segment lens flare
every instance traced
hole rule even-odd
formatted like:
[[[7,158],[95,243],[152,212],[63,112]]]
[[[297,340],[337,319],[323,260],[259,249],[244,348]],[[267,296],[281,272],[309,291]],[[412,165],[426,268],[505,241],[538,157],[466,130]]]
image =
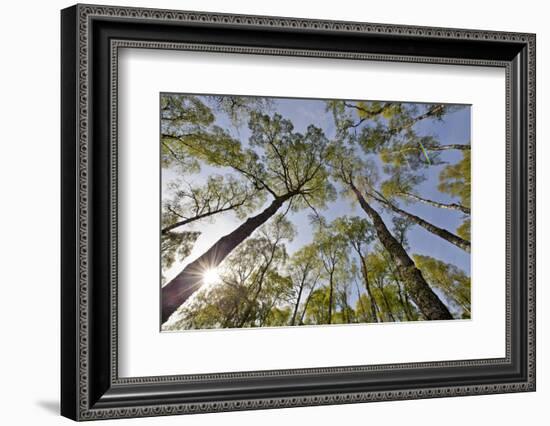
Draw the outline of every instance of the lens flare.
[[[215,284],[215,283],[219,282],[220,278],[217,268],[209,268],[203,272],[203,277],[202,277],[204,284],[209,285]]]

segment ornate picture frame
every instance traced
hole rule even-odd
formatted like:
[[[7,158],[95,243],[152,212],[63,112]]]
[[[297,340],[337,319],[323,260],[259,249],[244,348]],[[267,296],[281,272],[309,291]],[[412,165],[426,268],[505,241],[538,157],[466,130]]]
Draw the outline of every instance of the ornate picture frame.
[[[222,14],[89,5],[76,5],[61,12],[62,90],[61,150],[62,232],[61,332],[62,336],[61,414],[74,420],[86,420],[272,408],[531,391],[535,391],[535,34],[517,33]],[[506,356],[502,358],[257,371],[145,377],[118,377],[117,215],[118,189],[117,183],[118,51],[127,47],[139,49],[181,50],[413,63],[487,66],[503,68],[506,74],[506,207],[506,342]]]

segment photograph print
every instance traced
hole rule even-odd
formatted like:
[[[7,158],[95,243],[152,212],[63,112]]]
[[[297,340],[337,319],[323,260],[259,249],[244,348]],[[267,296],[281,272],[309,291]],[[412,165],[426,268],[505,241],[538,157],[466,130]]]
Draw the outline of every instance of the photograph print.
[[[161,222],[160,227],[161,331],[265,327],[326,326],[341,324],[391,323],[431,320],[467,320],[471,318],[470,247],[471,146],[469,105],[370,100],[313,99],[207,94],[160,93]]]

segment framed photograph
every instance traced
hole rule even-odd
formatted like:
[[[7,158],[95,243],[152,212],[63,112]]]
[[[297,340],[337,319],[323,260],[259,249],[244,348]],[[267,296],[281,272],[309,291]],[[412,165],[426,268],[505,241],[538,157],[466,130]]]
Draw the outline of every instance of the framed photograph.
[[[84,5],[77,5],[61,11],[62,87],[62,342],[61,413],[76,420],[133,417],[529,391],[535,391],[535,35],[517,33]]]

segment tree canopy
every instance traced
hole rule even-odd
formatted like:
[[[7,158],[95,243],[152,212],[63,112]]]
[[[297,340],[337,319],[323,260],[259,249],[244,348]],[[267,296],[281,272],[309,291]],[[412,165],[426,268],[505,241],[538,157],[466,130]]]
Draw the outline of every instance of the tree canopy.
[[[470,317],[470,145],[468,108],[454,105],[367,101],[281,99],[256,97],[165,94],[161,96],[161,136],[162,194],[161,212],[162,320],[164,330],[389,322],[441,319],[466,319]],[[461,124],[460,137],[450,131]]]

